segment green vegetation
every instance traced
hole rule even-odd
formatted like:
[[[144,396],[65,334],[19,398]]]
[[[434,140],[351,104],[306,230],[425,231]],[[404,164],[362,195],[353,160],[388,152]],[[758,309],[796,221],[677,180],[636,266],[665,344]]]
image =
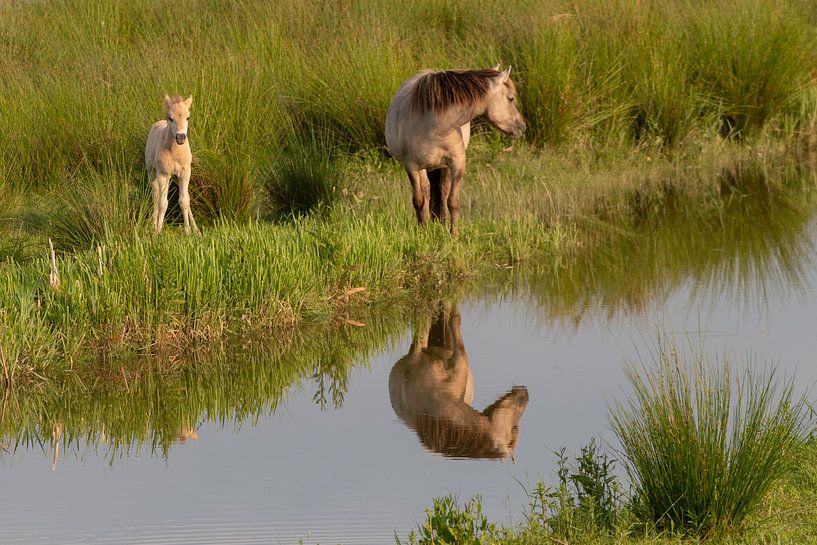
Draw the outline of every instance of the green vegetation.
[[[654,523],[661,529],[692,533],[704,538],[743,529],[745,521],[758,507],[767,493],[790,471],[793,453],[809,432],[805,401],[794,398],[792,381],[780,386],[772,369],[749,368],[742,378],[733,382],[729,363],[725,359],[721,369],[714,369],[697,353],[689,363],[674,346],[662,346],[659,365],[642,377],[634,368],[628,371],[634,394],[629,401],[617,404],[612,416],[613,427],[621,443],[635,487],[635,509],[638,517]]]
[[[633,489],[627,499],[614,472],[615,461],[596,447],[594,440],[582,449],[574,464],[568,463],[563,449],[560,454],[557,488],[549,488],[540,481],[531,493],[525,521],[515,528],[500,528],[482,515],[478,497],[460,507],[453,496],[435,500],[423,524],[409,534],[408,544],[556,543],[623,544],[677,543],[690,540],[714,543],[809,543],[817,537],[817,466],[817,439],[811,434],[814,416],[804,399],[793,396],[793,382],[779,383],[772,369],[749,369],[741,379],[732,381],[731,366],[726,360],[719,370],[699,356],[687,364],[676,345],[661,342],[655,367],[629,371],[634,393],[630,400],[616,403],[610,414],[614,429],[621,442]]]
[[[418,297],[419,290],[492,277],[496,269],[528,262],[534,272],[548,277],[570,265],[594,264],[596,250],[616,243],[639,257],[636,233],[670,221],[715,227],[741,194],[757,194],[772,207],[791,202],[802,215],[813,203],[811,175],[790,172],[814,142],[816,122],[817,10],[804,0],[724,2],[709,7],[685,0],[666,2],[540,2],[424,1],[405,6],[374,0],[345,5],[247,1],[226,6],[214,1],[98,3],[85,0],[13,3],[0,9],[0,139],[0,354],[4,380],[27,379],[87,360],[88,347],[124,352],[174,344],[179,354],[199,340],[232,335],[244,320],[279,331],[303,322],[332,323],[348,304],[343,295],[349,288],[368,288],[352,299],[363,305]],[[512,145],[480,124],[476,126],[463,195],[461,239],[453,242],[438,225],[421,232],[414,227],[404,173],[384,154],[382,129],[387,104],[402,79],[422,68],[490,66],[498,61],[512,64],[530,129],[526,142]],[[174,228],[175,195],[171,189],[170,231],[153,240],[146,227],[150,204],[142,159],[147,129],[161,114],[162,94],[194,95],[191,138],[195,159],[191,184],[194,211],[205,227],[204,237],[185,241]],[[49,284],[48,238],[55,244],[59,289]]]

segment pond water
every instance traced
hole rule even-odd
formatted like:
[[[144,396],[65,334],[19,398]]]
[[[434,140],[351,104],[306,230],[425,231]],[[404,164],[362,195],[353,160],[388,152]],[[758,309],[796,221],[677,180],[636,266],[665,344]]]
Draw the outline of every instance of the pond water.
[[[650,234],[576,267],[568,278],[510,277],[481,291],[439,304],[440,311],[412,310],[382,324],[373,316],[365,327],[348,330],[341,339],[307,341],[293,349],[302,359],[290,369],[274,354],[229,354],[219,365],[201,364],[169,377],[143,375],[140,383],[111,391],[78,389],[43,400],[3,400],[4,450],[0,456],[0,543],[346,543],[389,543],[418,525],[433,497],[454,493],[464,499],[480,493],[488,516],[505,524],[519,520],[527,503],[526,487],[556,481],[555,451],[564,446],[572,456],[592,438],[614,447],[607,416],[610,402],[627,394],[626,365],[651,362],[658,335],[674,337],[679,346],[700,346],[715,358],[726,355],[737,364],[774,362],[806,392],[817,382],[817,300],[817,269],[813,261],[817,223],[805,210],[762,215],[752,206],[712,231],[694,225]]]

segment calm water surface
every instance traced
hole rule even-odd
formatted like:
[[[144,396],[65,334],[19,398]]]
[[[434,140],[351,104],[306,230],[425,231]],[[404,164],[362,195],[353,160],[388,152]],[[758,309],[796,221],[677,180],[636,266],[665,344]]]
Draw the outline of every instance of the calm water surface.
[[[162,449],[145,442],[116,450],[99,430],[82,440],[61,441],[55,464],[54,443],[46,433],[22,443],[9,435],[0,458],[0,543],[282,543],[392,543],[395,529],[402,538],[421,520],[433,497],[454,493],[464,499],[480,493],[490,518],[508,523],[520,519],[527,498],[524,488],[540,480],[555,482],[554,451],[563,446],[572,454],[594,437],[613,442],[607,423],[608,404],[628,391],[623,369],[629,363],[649,360],[658,334],[672,334],[680,344],[702,344],[708,353],[729,355],[742,365],[750,359],[775,362],[805,390],[817,383],[817,300],[817,271],[811,258],[817,225],[805,220],[794,227],[788,242],[777,240],[731,254],[700,272],[681,272],[637,295],[574,297],[574,304],[555,309],[546,291],[524,282],[449,303],[449,317],[458,309],[461,324],[421,313],[388,339],[383,349],[351,367],[334,402],[317,403],[322,393],[316,380],[298,380],[271,410],[233,420],[209,420],[204,412],[178,430],[179,440]],[[429,327],[428,347],[411,355],[412,339],[423,337]],[[48,414],[39,414],[41,429],[52,429]],[[81,426],[87,416],[75,415],[74,426]],[[492,420],[479,412],[491,405]],[[453,432],[446,415],[460,423]]]

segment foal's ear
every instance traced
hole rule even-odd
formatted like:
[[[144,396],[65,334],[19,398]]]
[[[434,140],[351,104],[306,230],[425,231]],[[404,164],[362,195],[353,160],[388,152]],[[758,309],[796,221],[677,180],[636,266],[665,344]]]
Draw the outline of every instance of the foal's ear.
[[[509,78],[511,71],[511,66],[508,66],[499,76],[499,80],[500,84],[504,84]]]
[[[498,71],[499,71],[501,67],[501,63],[498,63],[492,67],[493,70]]]
[[[188,108],[190,108],[192,104],[193,99],[192,95],[185,100],[184,101],[185,106]]]
[[[163,99],[164,103],[165,109],[170,109],[172,102],[169,96],[165,94]]]

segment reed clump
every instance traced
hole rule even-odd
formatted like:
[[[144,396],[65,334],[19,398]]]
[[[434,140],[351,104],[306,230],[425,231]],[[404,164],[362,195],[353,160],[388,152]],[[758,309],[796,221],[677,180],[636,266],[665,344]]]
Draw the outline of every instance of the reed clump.
[[[622,446],[622,452],[634,485],[634,512],[638,518],[663,530],[693,535],[705,539],[744,531],[747,519],[755,514],[768,493],[782,482],[790,471],[796,454],[809,435],[811,419],[805,398],[795,394],[793,380],[781,381],[773,367],[749,366],[738,375],[728,357],[715,366],[700,352],[685,357],[673,343],[660,342],[655,366],[641,372],[633,367],[628,372],[633,391],[629,399],[615,403],[611,415],[612,426]]]

